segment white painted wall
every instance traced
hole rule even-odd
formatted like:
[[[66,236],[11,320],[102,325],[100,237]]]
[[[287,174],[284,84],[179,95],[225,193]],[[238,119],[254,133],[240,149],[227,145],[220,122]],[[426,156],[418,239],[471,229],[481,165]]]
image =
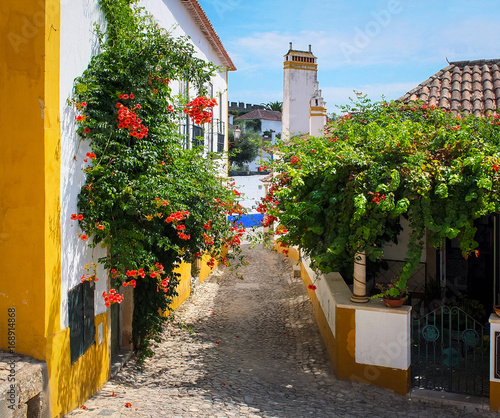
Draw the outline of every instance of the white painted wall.
[[[356,363],[407,370],[411,362],[411,346],[409,338],[410,334],[410,317],[409,312],[392,310],[382,311],[377,311],[357,309],[355,313],[355,339],[356,343],[355,354]]]
[[[310,261],[308,258],[304,258],[302,263],[310,279],[317,288],[315,291],[316,296],[334,337],[336,337],[336,312],[337,302],[332,292],[335,285],[335,281],[339,279],[343,281],[343,280],[339,273],[331,273],[317,277],[317,275],[310,267]]]
[[[62,245],[61,264],[62,277],[61,290],[61,328],[68,328],[67,303],[67,292],[80,283],[85,263],[95,262],[107,252],[99,247],[92,251],[78,238],[78,234],[83,232],[78,228],[78,222],[70,220],[71,213],[77,213],[77,197],[85,180],[82,170],[86,165],[83,161],[86,153],[90,151],[89,144],[80,141],[76,134],[74,119],[76,112],[72,106],[68,106],[67,101],[71,96],[74,79],[82,74],[87,67],[92,56],[98,53],[98,44],[93,27],[93,23],[105,24],[104,19],[98,6],[98,0],[61,1],[61,65],[60,98],[61,132],[61,238]],[[192,21],[179,0],[143,0],[140,4],[153,14],[160,25],[172,32],[174,36],[186,35],[190,36],[199,57],[214,62],[217,66],[221,64],[213,49],[202,33]],[[214,95],[219,101],[218,93],[222,93],[222,100],[219,104],[219,110],[215,110],[215,117],[219,116],[223,121],[227,121],[228,100],[227,91],[227,71],[215,75],[212,80]],[[99,266],[96,293],[95,311],[97,315],[106,312],[103,299],[99,297],[106,288],[106,272]],[[226,150],[227,148],[227,123],[226,125]],[[177,83],[172,83],[174,90]]]
[[[236,183],[234,187],[243,194],[244,194],[243,198],[240,202],[243,207],[247,209],[251,209],[256,206],[265,195],[265,190],[264,183],[259,180],[267,176],[267,175],[235,176],[233,178]],[[250,213],[256,213],[256,210],[251,210]]]
[[[401,232],[398,236],[398,244],[396,245],[392,243],[385,244],[383,247],[384,254],[384,258],[390,260],[404,260],[406,257],[406,253],[408,248],[411,229],[409,225],[409,221],[401,216],[401,224],[403,228]],[[424,240],[424,246],[421,257],[421,262],[426,262],[426,240]]]
[[[309,121],[309,134],[315,137],[323,137],[324,135],[324,130],[326,123],[326,116],[322,115],[311,115]]]
[[[282,123],[281,121],[263,120],[261,120],[261,132],[267,131],[268,130],[275,131],[272,135],[272,142],[274,145],[276,135],[280,133],[281,133]]]
[[[284,139],[296,135],[309,133],[309,118],[310,98],[314,95],[317,78],[317,72],[312,70],[293,69],[287,68],[284,71],[283,102],[282,127],[282,136]]]
[[[328,323],[333,335],[337,338],[336,329],[336,307],[355,310],[355,363],[407,370],[411,363],[410,344],[410,316],[411,308],[407,306],[396,309],[385,307],[380,299],[372,299],[366,304],[353,303],[350,299],[352,294],[339,273],[334,272],[318,276],[309,266],[311,262],[306,257],[302,261],[303,267],[311,280],[317,287],[315,294]],[[341,345],[343,342],[336,341]]]
[[[221,66],[222,64],[215,51],[198,26],[192,20],[188,12],[179,0],[140,0],[139,5],[145,7],[155,18],[160,26],[166,29],[175,37],[186,36],[190,37],[191,41],[195,48],[197,57]],[[228,141],[228,75],[225,71],[212,76],[213,94],[219,104],[214,110],[214,117],[223,121],[226,127],[225,140],[225,148],[227,151]],[[198,93],[192,88],[190,91],[190,97],[194,98]],[[224,167],[221,168],[221,173],[225,173],[225,158],[224,160]],[[219,94],[222,94],[222,100],[219,99]],[[208,144],[206,144],[206,151],[208,151]]]
[[[85,264],[91,262],[96,262],[99,257],[105,256],[105,250],[98,247],[93,251],[77,236],[81,232],[77,221],[70,220],[70,215],[77,212],[77,197],[82,187],[85,183],[85,177],[82,170],[87,164],[83,161],[86,153],[90,151],[89,144],[85,142],[81,142],[76,134],[74,118],[77,114],[73,106],[68,106],[67,101],[71,96],[74,79],[82,74],[87,67],[91,57],[98,52],[98,42],[93,29],[94,21],[104,25],[104,19],[100,12],[97,0],[77,0],[61,3],[61,13],[60,104],[61,126],[61,275],[61,329],[68,328],[67,297],[68,291],[80,283]],[[96,284],[95,311],[97,315],[106,311],[103,298],[99,297],[106,288],[107,277],[104,269],[100,266],[96,275],[100,279]]]

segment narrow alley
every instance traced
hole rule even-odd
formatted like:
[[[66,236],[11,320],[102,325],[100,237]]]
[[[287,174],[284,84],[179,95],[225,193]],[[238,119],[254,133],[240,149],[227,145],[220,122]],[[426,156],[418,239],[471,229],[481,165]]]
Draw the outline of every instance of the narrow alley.
[[[415,417],[498,416],[490,412],[466,412],[444,404],[402,397],[380,388],[337,379],[314,318],[313,309],[301,279],[293,277],[292,262],[283,256],[262,248],[251,249],[245,244],[244,252],[250,263],[241,269],[244,279],[240,280],[227,270],[219,270],[197,288],[193,295],[175,313],[175,319],[167,323],[160,343],[155,345],[156,355],[145,362],[144,371],[138,371],[133,359],[101,390],[85,402],[85,409],[77,409],[66,416],[218,417],[381,417],[392,416]]]

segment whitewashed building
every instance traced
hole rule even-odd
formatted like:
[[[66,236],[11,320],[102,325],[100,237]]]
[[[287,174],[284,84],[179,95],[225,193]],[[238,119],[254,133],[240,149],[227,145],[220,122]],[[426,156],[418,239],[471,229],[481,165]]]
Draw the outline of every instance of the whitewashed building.
[[[313,55],[310,44],[308,51],[294,50],[291,42],[290,48],[285,56],[284,65],[283,103],[282,122],[282,138],[286,139],[296,135],[310,134],[314,136],[322,136],[324,127],[326,123],[326,102],[323,100],[317,79],[317,58]]]
[[[45,363],[48,381],[44,386],[48,396],[42,403],[50,416],[61,416],[76,407],[102,386],[109,377],[114,337],[118,329],[117,349],[129,346],[131,313],[124,305],[133,298],[126,296],[120,309],[123,313],[116,322],[100,296],[107,289],[106,272],[99,266],[96,287],[82,287],[81,278],[85,265],[106,255],[106,250],[99,247],[91,250],[78,236],[78,223],[71,220],[71,214],[77,213],[77,197],[86,180],[82,169],[89,144],[77,136],[74,121],[76,113],[70,102],[75,78],[81,75],[99,50],[99,40],[93,25],[106,25],[98,0],[39,0],[35,1],[0,1],[0,37],[5,40],[0,51],[0,87],[0,127],[6,139],[16,137],[16,141],[3,141],[4,162],[0,167],[0,222],[2,229],[0,244],[0,259],[6,277],[15,278],[3,281],[0,296],[0,310],[6,313],[14,310],[17,318],[15,351]],[[228,72],[236,69],[197,0],[144,0],[138,3],[152,14],[160,26],[176,36],[189,36],[199,58],[212,62],[221,68],[207,86],[209,94],[216,98],[219,104],[214,111],[214,123],[202,126],[184,123],[185,147],[191,147],[197,135],[201,137],[206,151],[227,151],[227,116]],[[170,84],[175,92],[185,92],[193,99],[196,92],[189,86],[175,80]],[[73,356],[74,334],[83,330],[83,349]],[[84,301],[74,310],[69,303],[77,293]],[[0,321],[0,334],[7,336],[6,321]],[[0,340],[0,350],[7,350],[7,338]],[[70,319],[76,317],[78,327],[70,328]],[[123,325],[127,325],[129,334],[121,332]]]

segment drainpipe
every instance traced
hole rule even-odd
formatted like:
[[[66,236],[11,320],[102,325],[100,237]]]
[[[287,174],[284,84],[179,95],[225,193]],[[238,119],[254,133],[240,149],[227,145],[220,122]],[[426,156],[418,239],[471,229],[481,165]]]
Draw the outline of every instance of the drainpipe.
[[[354,261],[354,275],[353,293],[351,297],[351,301],[357,303],[365,303],[369,301],[369,299],[366,295],[366,256],[365,252],[360,252],[355,254]]]

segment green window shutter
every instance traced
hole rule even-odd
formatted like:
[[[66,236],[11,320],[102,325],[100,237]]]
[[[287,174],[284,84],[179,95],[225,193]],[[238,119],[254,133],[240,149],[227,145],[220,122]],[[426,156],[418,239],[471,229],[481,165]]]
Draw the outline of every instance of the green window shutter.
[[[83,299],[82,286],[79,285],[68,292],[68,314],[70,333],[70,341],[71,363],[74,363],[83,353]]]
[[[70,344],[71,362],[74,363],[95,341],[94,296],[94,282],[85,282],[68,291],[68,319],[70,331]]]
[[[83,283],[83,296],[84,308],[83,327],[84,331],[83,348],[84,353],[95,341],[95,324],[94,301],[94,290],[95,286],[94,282],[87,282],[89,281]]]

